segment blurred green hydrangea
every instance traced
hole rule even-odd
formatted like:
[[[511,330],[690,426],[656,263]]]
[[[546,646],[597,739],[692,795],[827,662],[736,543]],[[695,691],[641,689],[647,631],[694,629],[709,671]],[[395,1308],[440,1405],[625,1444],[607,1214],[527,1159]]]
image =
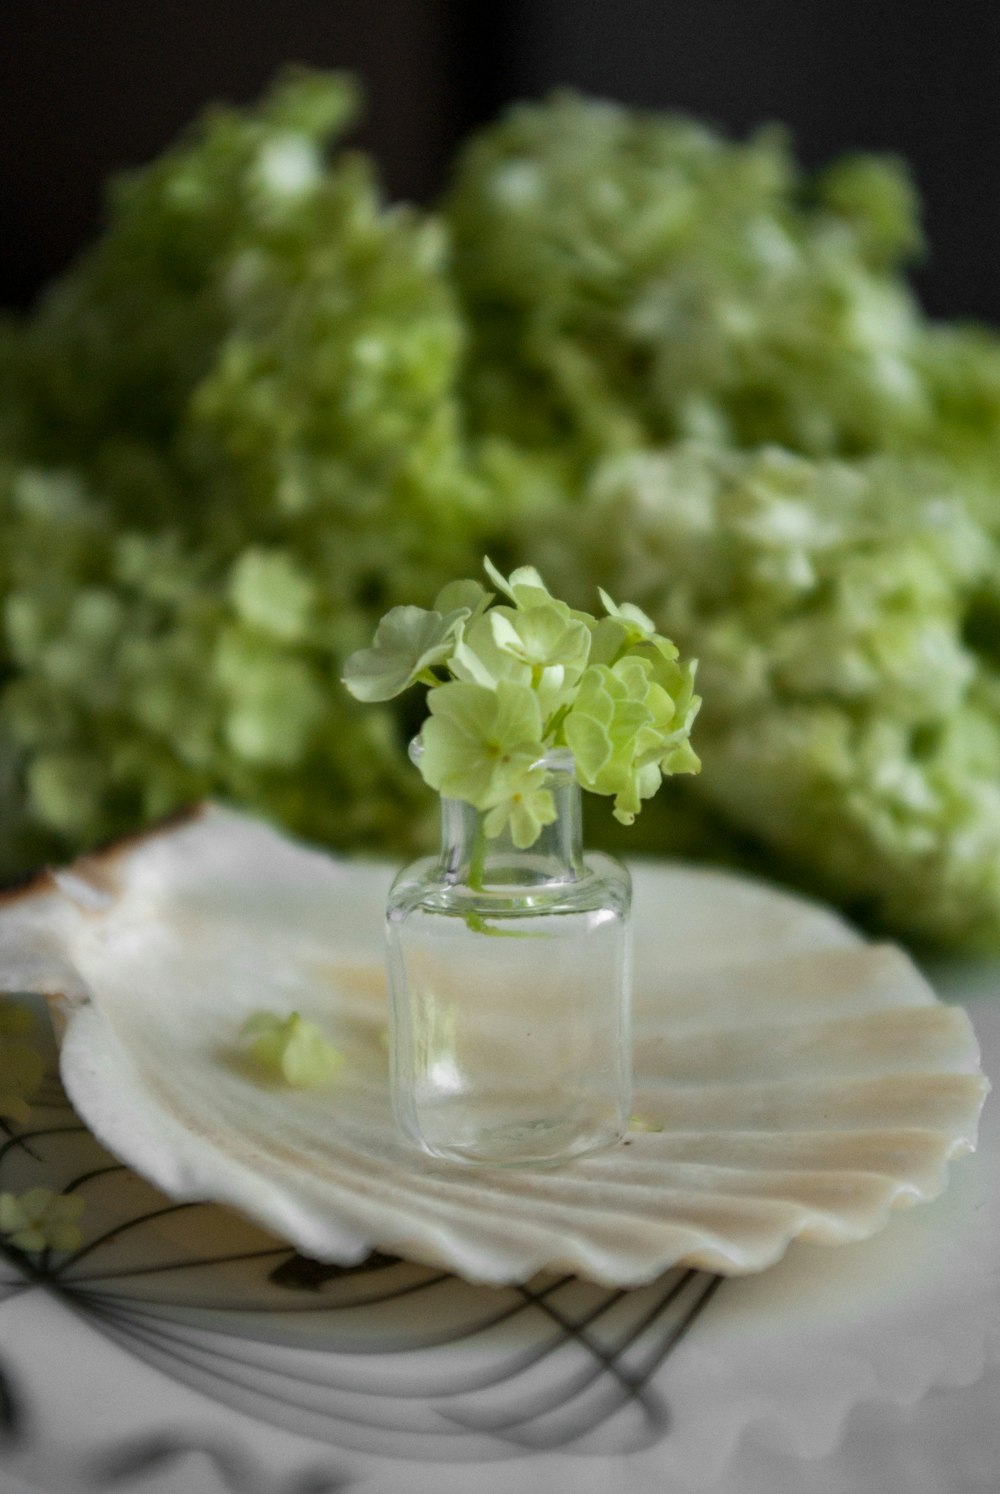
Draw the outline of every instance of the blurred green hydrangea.
[[[8,863],[115,834],[207,793],[251,803],[304,833],[337,844],[405,842],[412,831],[415,793],[391,716],[354,707],[337,686],[340,660],[367,633],[374,608],[432,591],[478,556],[484,487],[467,454],[457,387],[465,333],[444,266],[444,232],[435,220],[382,204],[369,162],[355,153],[328,158],[327,144],[354,116],[355,90],[345,78],[292,73],[254,112],[215,110],[172,152],[114,188],[108,232],[4,344],[11,432],[2,484],[3,722],[0,762],[24,781],[28,818],[47,840],[21,833],[3,846]]]
[[[994,489],[1000,481],[1000,341],[987,329],[930,323],[901,272],[923,250],[918,200],[905,163],[893,156],[850,156],[811,176],[797,166],[785,131],[773,125],[736,144],[692,118],[643,112],[562,92],[541,103],[520,104],[465,146],[446,205],[455,241],[455,275],[471,330],[468,393],[479,426],[544,450],[568,449],[578,466],[609,450],[688,439],[742,447],[776,443],[811,456],[925,452],[989,474]]]
[[[841,163],[824,178],[804,180],[781,129],[765,128],[744,145],[731,143],[696,121],[643,113],[566,94],[543,104],[523,104],[466,148],[448,206],[455,233],[456,276],[473,324],[472,397],[483,424],[543,442],[570,432],[579,449],[690,437],[745,444],[774,440],[807,452],[853,451],[916,436],[931,412],[916,360],[923,319],[897,268],[920,247],[915,198],[902,164],[875,156]]]
[[[561,563],[567,585],[599,566],[615,588],[634,597],[681,646],[699,651],[701,777],[673,789],[767,849],[770,868],[846,903],[868,923],[930,941],[995,945],[1000,927],[1000,555],[996,539],[971,516],[956,475],[894,457],[814,461],[775,447],[737,453],[694,444],[616,455],[597,465],[571,526],[541,524],[532,537],[533,550],[554,574]]]
[[[1000,338],[987,329],[929,322],[908,287],[904,267],[922,249],[917,200],[905,166],[890,157],[850,156],[815,176],[802,173],[780,128],[734,143],[699,122],[565,95],[515,108],[467,143],[439,208],[426,212],[383,204],[371,163],[342,145],[358,103],[347,78],[289,72],[255,110],[214,109],[159,160],[113,187],[106,233],[23,322],[0,324],[0,875],[130,829],[203,794],[236,800],[329,845],[400,850],[422,837],[434,807],[403,753],[414,724],[398,706],[356,704],[337,683],[345,661],[394,605],[424,605],[487,552],[508,566],[535,561],[565,594],[590,601],[597,585],[634,600],[700,664],[702,778],[662,796],[642,814],[644,844],[728,856],[762,848],[767,864],[890,929],[955,944],[1000,941],[1000,565]]]
[[[904,165],[890,158],[850,157],[812,178],[799,171],[778,128],[735,145],[698,122],[563,95],[515,108],[465,148],[446,207],[455,233],[455,274],[471,330],[467,395],[481,431],[515,438],[547,476],[517,540],[563,592],[581,600],[595,581],[636,600],[683,649],[700,657],[702,777],[674,787],[643,823],[644,845],[747,859],[838,900],[873,926],[958,946],[1000,942],[1000,338],[983,328],[933,324],[923,315],[901,271],[921,247],[917,200]]]

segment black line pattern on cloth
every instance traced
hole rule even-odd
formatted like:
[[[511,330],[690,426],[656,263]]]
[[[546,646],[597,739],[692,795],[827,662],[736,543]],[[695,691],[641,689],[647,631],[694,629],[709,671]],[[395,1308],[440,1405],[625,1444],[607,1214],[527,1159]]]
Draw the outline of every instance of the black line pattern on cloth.
[[[298,1472],[276,1485],[268,1473],[264,1473],[234,1446],[221,1446],[205,1440],[182,1441],[164,1436],[126,1440],[113,1450],[87,1460],[82,1471],[86,1486],[97,1491],[127,1488],[154,1475],[160,1475],[194,1458],[206,1459],[214,1468],[223,1487],[237,1494],[338,1494],[355,1482],[354,1478],[318,1468]]]
[[[23,1418],[18,1398],[8,1375],[0,1368],[0,1444],[8,1445],[20,1440],[24,1431]]]
[[[345,1450],[440,1462],[496,1460],[570,1448],[577,1454],[637,1451],[658,1441],[670,1430],[670,1411],[656,1377],[712,1300],[723,1278],[699,1271],[676,1269],[645,1289],[615,1291],[565,1275],[497,1289],[475,1288],[446,1273],[376,1252],[354,1267],[316,1263],[211,1204],[170,1201],[105,1152],[82,1124],[48,1123],[47,1098],[35,1127],[21,1130],[0,1145],[0,1188],[12,1166],[64,1194],[84,1193],[99,1219],[77,1250],[30,1257],[7,1246],[4,1254],[25,1280],[58,1292],[98,1331],[135,1357],[220,1403]],[[108,1489],[145,1476],[185,1453],[181,1444],[155,1440],[117,1448],[122,1457],[96,1471]],[[223,1218],[230,1247],[209,1251],[204,1242]],[[231,1478],[226,1450],[201,1448]],[[325,1470],[316,1490],[346,1487]],[[55,1111],[65,1106],[50,1080],[46,1093]],[[248,1315],[261,1324],[261,1336],[247,1333]],[[322,1353],[288,1353],[308,1344]]]

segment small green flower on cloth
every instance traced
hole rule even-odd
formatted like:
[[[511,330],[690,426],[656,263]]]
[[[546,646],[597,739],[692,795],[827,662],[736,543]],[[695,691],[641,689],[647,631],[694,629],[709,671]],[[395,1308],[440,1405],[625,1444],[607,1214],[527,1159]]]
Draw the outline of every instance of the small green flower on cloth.
[[[422,728],[418,768],[428,784],[444,796],[464,800],[486,814],[485,833],[494,837],[508,826],[515,846],[527,848],[556,814],[542,762],[553,748],[569,748],[582,789],[613,798],[615,818],[628,825],[668,775],[700,770],[689,736],[701,699],[694,693],[695,661],[680,662],[677,648],[637,606],[616,603],[601,590],[602,618],[583,612],[552,596],[536,569],[523,566],[506,578],[486,558],[485,569],[503,602],[472,579],[449,584],[431,609],[396,606],[379,623],[373,645],[350,655],[342,679],[350,694],[366,702],[387,701],[416,683],[427,687],[429,715]]]
[[[67,1250],[77,1248],[82,1238],[79,1224],[86,1202],[80,1195],[60,1195],[44,1187],[36,1187],[17,1195],[7,1192],[0,1193],[0,1238],[10,1245],[25,1252],[36,1253],[49,1248]]]

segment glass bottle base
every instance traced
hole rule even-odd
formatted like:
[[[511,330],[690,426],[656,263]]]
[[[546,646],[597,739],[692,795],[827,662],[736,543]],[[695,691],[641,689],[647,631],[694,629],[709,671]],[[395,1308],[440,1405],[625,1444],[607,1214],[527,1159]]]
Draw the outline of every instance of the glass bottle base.
[[[490,1166],[551,1166],[610,1147],[622,1139],[628,1126],[617,1116],[594,1117],[592,1107],[570,1106],[548,1116],[526,1108],[520,1115],[508,1109],[502,1119],[488,1100],[451,1097],[434,1105],[421,1107],[419,1128],[404,1121],[404,1130],[427,1154],[443,1160]]]

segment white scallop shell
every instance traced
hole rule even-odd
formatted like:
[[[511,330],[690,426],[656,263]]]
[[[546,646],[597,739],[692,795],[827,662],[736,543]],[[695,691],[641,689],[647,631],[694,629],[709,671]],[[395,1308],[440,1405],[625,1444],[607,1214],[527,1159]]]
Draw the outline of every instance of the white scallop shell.
[[[635,866],[637,1112],[650,1127],[603,1154],[548,1170],[451,1167],[414,1152],[395,1133],[388,1105],[381,940],[383,898],[392,872],[383,864],[335,859],[292,843],[256,820],[208,806],[180,823],[76,864],[0,901],[0,988],[48,993],[63,1023],[63,1080],[81,1115],[105,1144],[174,1197],[228,1202],[317,1258],[351,1263],[375,1247],[491,1283],[529,1278],[540,1269],[570,1271],[608,1283],[635,1285],[680,1262],[731,1275],[756,1271],[779,1259],[793,1238],[836,1244],[868,1237],[887,1223],[892,1208],[935,1197],[945,1187],[948,1160],[974,1149],[986,1084],[972,1027],[962,1009],[943,1006],[901,950],[865,943],[833,913],[737,876],[656,862]],[[321,1025],[349,1059],[331,1090],[299,1091],[262,1085],[235,1056],[235,1037],[246,1014],[260,1008],[299,1012]]]

